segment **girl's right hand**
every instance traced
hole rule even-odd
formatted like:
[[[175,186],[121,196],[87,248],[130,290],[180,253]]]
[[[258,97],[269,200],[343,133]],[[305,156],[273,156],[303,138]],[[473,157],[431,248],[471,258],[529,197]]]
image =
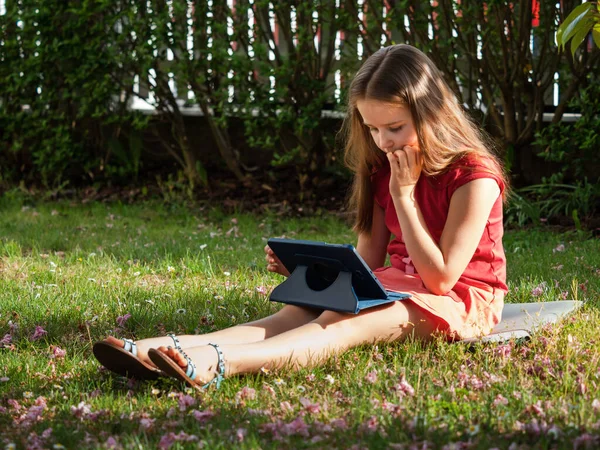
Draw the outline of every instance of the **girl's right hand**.
[[[264,249],[266,255],[265,257],[267,264],[267,270],[271,272],[277,273],[287,277],[290,275],[289,271],[285,267],[278,258],[270,247],[267,244]]]

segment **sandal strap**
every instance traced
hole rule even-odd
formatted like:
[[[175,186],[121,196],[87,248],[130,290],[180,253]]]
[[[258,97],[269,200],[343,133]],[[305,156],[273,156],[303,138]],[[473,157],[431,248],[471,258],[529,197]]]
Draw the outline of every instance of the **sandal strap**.
[[[166,335],[173,340],[175,349],[177,349],[184,357],[187,363],[186,374],[190,379],[194,380],[196,376],[196,367],[189,356],[185,352],[182,348],[179,340],[174,333],[169,333]],[[168,347],[171,348],[171,346]]]
[[[221,383],[224,379],[225,369],[225,365],[223,355],[221,350],[218,344],[208,343],[208,345],[212,346],[216,350],[218,357],[218,362],[217,366],[218,368],[218,372],[215,377],[209,382],[202,386],[203,390],[204,389],[215,383],[217,389],[219,389]]]
[[[174,347],[179,351],[182,352],[182,348],[180,344],[180,342],[176,335],[172,333],[170,333],[166,335],[172,339],[174,343]]]
[[[124,342],[123,349],[128,352],[130,352],[133,356],[137,357],[137,347],[136,343],[132,340],[124,338],[120,339]]]
[[[187,365],[186,370],[186,376],[193,380],[195,379],[197,370],[195,365],[191,359],[185,352],[182,348],[178,348],[179,353],[183,356],[186,361]],[[170,346],[168,346],[168,348],[173,348]]]
[[[221,350],[218,344],[209,343],[207,344],[211,346],[217,351],[218,359],[217,368],[218,366],[218,372],[215,377],[210,381],[202,386],[201,385],[202,389],[207,389],[210,385],[215,384],[218,390],[221,384],[224,379],[225,369],[225,365],[223,355]],[[186,376],[192,380],[195,380],[197,373],[196,365],[193,362],[190,357],[186,354],[184,350],[179,347],[177,349],[186,361],[187,365],[186,372]],[[168,348],[173,348],[169,346]]]

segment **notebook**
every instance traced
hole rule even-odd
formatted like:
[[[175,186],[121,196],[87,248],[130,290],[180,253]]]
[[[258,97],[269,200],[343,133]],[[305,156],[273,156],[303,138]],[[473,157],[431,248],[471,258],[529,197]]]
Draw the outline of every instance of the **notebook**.
[[[322,242],[276,238],[268,239],[268,245],[290,273],[290,277],[274,289],[269,300],[284,303],[357,314],[364,309],[408,298],[410,294],[385,291],[385,289],[353,246],[349,244],[333,244]]]

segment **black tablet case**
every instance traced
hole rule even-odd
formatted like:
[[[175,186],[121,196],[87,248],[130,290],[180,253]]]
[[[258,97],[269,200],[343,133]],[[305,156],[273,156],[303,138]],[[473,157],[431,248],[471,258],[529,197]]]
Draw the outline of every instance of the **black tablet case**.
[[[332,244],[312,241],[272,238],[267,243],[290,273],[289,277],[272,291],[270,300],[284,303],[357,314],[363,309],[408,298],[408,294],[391,292],[387,292],[353,246],[348,244]]]

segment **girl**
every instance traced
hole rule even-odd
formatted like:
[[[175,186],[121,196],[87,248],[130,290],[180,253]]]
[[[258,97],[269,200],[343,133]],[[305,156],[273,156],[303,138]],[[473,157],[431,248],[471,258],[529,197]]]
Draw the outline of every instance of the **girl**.
[[[101,363],[115,372],[143,378],[156,377],[160,370],[195,387],[204,387],[214,382],[218,385],[225,376],[275,368],[287,363],[296,368],[317,364],[332,355],[361,344],[399,340],[411,335],[425,339],[441,332],[450,340],[486,335],[500,321],[506,287],[506,264],[502,243],[502,205],[507,183],[501,167],[484,143],[479,131],[467,118],[438,70],[422,52],[408,45],[395,45],[381,49],[366,60],[351,83],[345,128],[347,138],[346,160],[355,177],[350,204],[356,212],[357,249],[387,290],[410,293],[410,299],[368,309],[356,315],[310,309],[287,305],[274,315],[250,323],[203,335],[144,339],[136,343],[111,337],[94,345],[94,353]],[[267,270],[284,275],[290,275],[270,249],[266,247]],[[391,266],[385,268],[386,250],[390,257]]]

